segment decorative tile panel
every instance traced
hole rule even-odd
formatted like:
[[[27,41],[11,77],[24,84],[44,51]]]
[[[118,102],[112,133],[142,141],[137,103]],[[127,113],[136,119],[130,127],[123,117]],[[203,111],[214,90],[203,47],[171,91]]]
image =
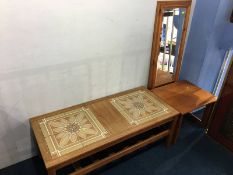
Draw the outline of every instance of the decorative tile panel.
[[[121,113],[121,115],[125,117],[130,124],[135,124],[137,125],[145,122],[160,116],[164,114],[168,113],[168,108],[146,91],[145,91],[140,90],[135,92],[125,95],[111,99],[111,102],[114,107]]]
[[[44,118],[40,123],[40,127],[45,138],[48,147],[52,157],[58,157],[76,150],[85,147],[85,146],[98,141],[106,137],[107,132],[94,115],[89,109],[85,108],[80,108],[66,112],[56,115]]]

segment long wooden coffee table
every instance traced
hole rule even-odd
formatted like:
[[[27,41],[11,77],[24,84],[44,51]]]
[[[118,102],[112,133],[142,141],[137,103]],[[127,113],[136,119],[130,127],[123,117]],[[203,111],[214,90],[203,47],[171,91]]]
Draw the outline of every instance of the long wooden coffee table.
[[[55,175],[57,170],[71,164],[75,166],[76,170],[71,174],[85,174],[123,156],[133,152],[145,146],[162,138],[167,138],[167,145],[170,145],[174,139],[178,118],[180,114],[176,110],[169,106],[144,87],[134,89],[96,100],[57,111],[43,115],[31,118],[30,121],[40,152],[49,175]]]

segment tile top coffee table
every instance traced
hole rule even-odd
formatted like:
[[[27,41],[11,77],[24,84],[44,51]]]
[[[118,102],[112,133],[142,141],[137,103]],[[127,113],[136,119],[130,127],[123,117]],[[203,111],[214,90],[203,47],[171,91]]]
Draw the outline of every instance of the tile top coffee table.
[[[31,118],[30,122],[39,148],[49,175],[56,174],[56,170],[74,163],[78,170],[71,174],[85,174],[108,163],[134,151],[161,138],[167,138],[167,145],[171,144],[174,137],[175,129],[178,119],[180,113],[165,103],[144,87],[134,89],[103,98],[78,105],[36,117]],[[83,167],[78,166],[79,162],[90,157],[94,161]],[[167,127],[160,127],[165,124]],[[121,144],[121,150],[119,148]]]

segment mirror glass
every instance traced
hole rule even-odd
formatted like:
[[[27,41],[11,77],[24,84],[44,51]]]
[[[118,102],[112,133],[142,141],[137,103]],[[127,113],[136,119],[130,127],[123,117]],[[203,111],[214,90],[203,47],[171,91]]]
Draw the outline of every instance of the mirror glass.
[[[182,34],[183,29],[183,25],[185,17],[186,9],[184,8],[176,8],[172,9],[163,9],[163,13],[162,26],[160,37],[160,47],[157,62],[157,74],[155,82],[156,86],[159,86],[164,84],[169,83],[174,81],[175,71],[177,60],[179,49],[180,42]]]

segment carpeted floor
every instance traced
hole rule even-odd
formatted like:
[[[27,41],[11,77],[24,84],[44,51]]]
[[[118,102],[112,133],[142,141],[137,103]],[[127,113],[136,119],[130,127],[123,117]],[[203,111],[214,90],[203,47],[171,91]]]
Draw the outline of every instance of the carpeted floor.
[[[164,146],[164,142],[163,140],[147,147],[131,155],[110,164],[90,174],[92,175],[132,175],[187,175],[233,175],[233,154],[204,134],[202,130],[198,126],[185,119],[178,142],[173,146],[168,149]],[[45,175],[46,173],[42,160],[38,157],[34,157],[4,169],[0,170],[0,175]],[[64,175],[72,171],[71,166],[58,172],[58,175]]]

